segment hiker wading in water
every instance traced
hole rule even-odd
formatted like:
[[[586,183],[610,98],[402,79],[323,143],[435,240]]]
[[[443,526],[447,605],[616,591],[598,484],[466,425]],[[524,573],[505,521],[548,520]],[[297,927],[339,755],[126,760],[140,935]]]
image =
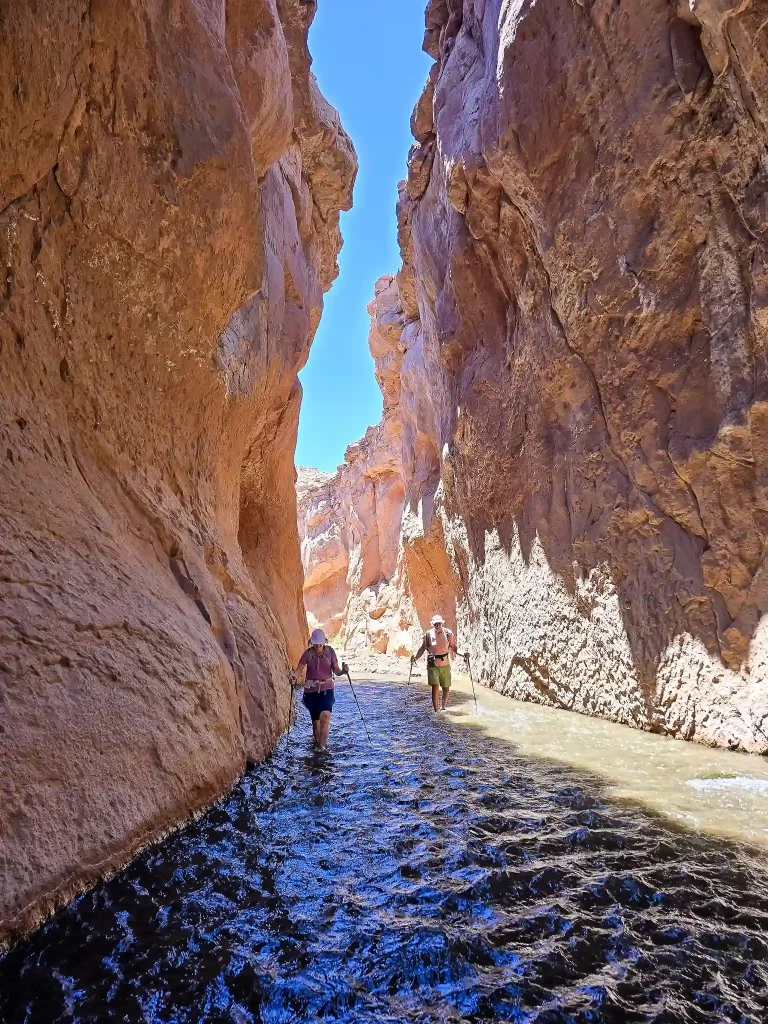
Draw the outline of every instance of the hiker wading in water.
[[[417,653],[410,660],[414,665],[424,652],[428,653],[427,666],[427,680],[432,690],[432,701],[435,712],[439,711],[438,690],[442,690],[442,711],[447,709],[451,680],[450,653],[458,654],[455,637],[451,630],[445,627],[443,618],[439,614],[433,616],[431,620],[432,628],[424,634],[423,642]]]
[[[306,676],[302,702],[309,712],[312,720],[314,742],[321,751],[327,749],[331,720],[331,712],[335,702],[334,685],[334,675],[346,674],[349,670],[345,662],[339,667],[337,656],[333,648],[327,645],[327,637],[322,629],[315,629],[311,635],[310,640],[311,645],[302,655],[297,668],[297,672],[306,666]]]

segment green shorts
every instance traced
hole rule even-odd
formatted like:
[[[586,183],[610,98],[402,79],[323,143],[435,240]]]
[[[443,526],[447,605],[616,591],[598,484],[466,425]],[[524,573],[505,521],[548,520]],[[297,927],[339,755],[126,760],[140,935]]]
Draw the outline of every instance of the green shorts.
[[[446,690],[450,688],[451,684],[451,668],[449,662],[444,665],[429,667],[427,673],[428,685],[433,686],[439,685],[442,689]]]

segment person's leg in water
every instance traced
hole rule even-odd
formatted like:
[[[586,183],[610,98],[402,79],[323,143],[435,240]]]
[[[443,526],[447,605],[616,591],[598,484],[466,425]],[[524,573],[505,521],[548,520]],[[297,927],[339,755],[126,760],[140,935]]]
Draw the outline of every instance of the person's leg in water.
[[[327,747],[329,736],[331,720],[331,711],[322,711],[317,719],[312,720],[313,739],[315,746],[322,750]]]
[[[318,706],[320,699],[320,695],[315,693],[309,694],[305,693],[303,700],[304,705],[310,713],[312,727],[313,741],[316,747],[321,745],[322,728],[320,721],[321,715],[321,711]]]
[[[331,722],[331,711],[323,711],[320,716],[319,720],[315,725],[317,726],[315,740],[321,750],[327,748]]]
[[[440,684],[439,673],[436,666],[432,665],[428,665],[427,672],[427,680],[428,684],[431,688],[432,694],[432,704],[435,712],[439,712],[439,694]]]
[[[448,702],[448,692],[451,684],[450,669],[449,665],[435,666],[428,668],[428,682],[432,691],[432,702],[435,713],[441,710],[446,710]],[[442,707],[441,705],[439,694],[442,690]]]
[[[451,683],[451,667],[449,662],[440,668],[440,681],[442,697],[442,710],[447,710],[449,699]]]

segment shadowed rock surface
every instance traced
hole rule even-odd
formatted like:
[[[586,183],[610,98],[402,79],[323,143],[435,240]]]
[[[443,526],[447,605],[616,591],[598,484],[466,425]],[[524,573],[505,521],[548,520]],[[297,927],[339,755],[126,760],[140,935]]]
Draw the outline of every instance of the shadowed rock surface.
[[[320,317],[323,294],[337,273],[338,211],[350,205],[356,158],[334,112],[324,101],[309,70],[306,36],[316,4],[291,0],[177,0],[161,5],[128,0],[67,0],[63,5],[7,3],[0,12],[0,728],[0,937],[34,924],[48,909],[223,792],[251,760],[264,758],[286,722],[285,669],[303,647],[305,627],[292,473],[301,390],[296,380]]]
[[[412,120],[416,141],[400,209],[406,313],[423,324],[428,379],[436,401],[440,483],[434,493],[457,578],[460,617],[486,681],[508,693],[702,741],[754,751],[768,750],[768,633],[765,546],[768,527],[768,417],[766,365],[766,70],[762,31],[768,12],[765,2],[618,3],[601,0],[500,3],[432,0],[425,45],[437,64]]]

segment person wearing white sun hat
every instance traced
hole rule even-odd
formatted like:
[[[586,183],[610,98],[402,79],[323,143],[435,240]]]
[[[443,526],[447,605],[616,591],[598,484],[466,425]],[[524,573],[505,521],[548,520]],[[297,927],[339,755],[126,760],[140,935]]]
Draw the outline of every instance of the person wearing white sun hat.
[[[309,712],[312,722],[314,742],[320,750],[326,750],[328,742],[332,709],[335,702],[334,685],[334,674],[338,676],[347,673],[348,669],[346,663],[339,665],[336,653],[327,643],[327,637],[324,631],[318,628],[313,631],[310,638],[310,645],[302,655],[297,668],[297,672],[306,667],[306,677],[302,702]]]
[[[425,632],[421,647],[411,660],[413,665],[426,650],[428,655],[427,669],[428,683],[432,690],[432,703],[436,713],[440,708],[437,694],[442,690],[442,709],[446,711],[451,683],[450,653],[459,654],[453,632],[445,626],[443,616],[435,613],[431,620],[431,629]]]

